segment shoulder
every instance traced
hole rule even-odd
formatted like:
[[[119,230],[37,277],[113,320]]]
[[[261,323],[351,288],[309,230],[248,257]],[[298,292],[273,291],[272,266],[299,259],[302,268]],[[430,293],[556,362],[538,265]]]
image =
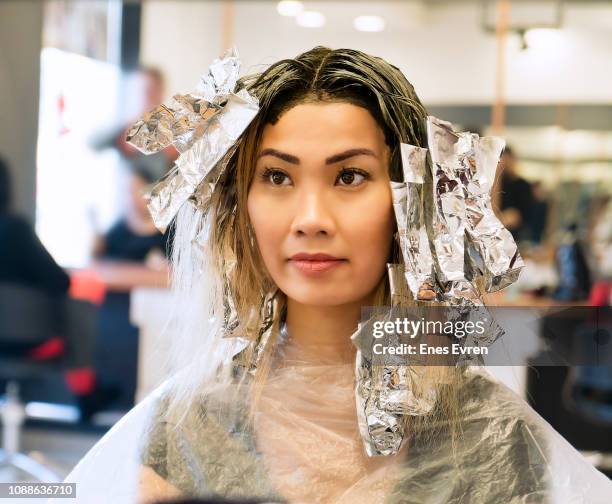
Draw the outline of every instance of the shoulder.
[[[504,495],[499,495],[499,499],[529,495],[533,497],[546,495],[548,486],[546,481],[547,470],[545,421],[541,420],[528,403],[508,387],[483,370],[477,370],[472,372],[463,391],[464,411],[465,455],[478,474],[480,490],[485,489],[492,495],[503,490]],[[499,481],[513,482],[505,487],[499,485]]]
[[[211,390],[195,399],[179,400],[176,396],[176,384],[172,379],[159,392],[152,407],[149,421],[141,443],[140,463],[154,471],[159,477],[186,493],[203,494],[215,486],[216,476],[220,469],[220,465],[225,461],[227,467],[238,466],[240,460],[248,460],[252,448],[249,443],[250,437],[244,433],[238,419],[236,405],[223,400],[223,396],[232,397],[225,387]]]
[[[108,230],[105,234],[106,237],[114,237],[121,236],[127,233],[128,230],[126,222],[124,219],[120,219],[113,224]]]
[[[258,452],[252,427],[248,421],[249,402],[245,393],[249,389],[240,387],[233,383],[213,383],[200,387],[205,392],[200,392],[197,398],[178,400],[181,393],[180,378],[174,378],[158,395],[151,416],[152,421],[141,452],[141,464],[152,469],[157,475],[184,493],[190,495],[249,495],[266,498],[274,494]]]
[[[173,395],[172,380],[168,380],[162,387],[155,391],[148,420],[141,439],[139,455],[139,461],[141,465],[139,486],[141,498],[146,502],[146,496],[166,495],[166,490],[174,491],[176,489],[188,494],[200,490],[194,470],[197,468],[190,467],[193,457],[192,447],[194,443],[207,445],[207,431],[201,427],[205,423],[201,420],[197,426],[194,417],[205,418],[199,413],[205,411],[200,405],[191,404],[189,408],[179,408],[173,405]],[[197,442],[193,436],[198,436]]]
[[[447,502],[451,503],[468,502],[474,503],[495,502],[526,502],[544,502],[549,493],[546,477],[547,468],[542,444],[535,432],[528,410],[529,406],[511,390],[484,371],[469,369],[465,372],[465,379],[456,395],[459,418],[456,422],[443,413],[427,419],[427,427],[414,437],[406,462],[408,469],[397,490],[400,496],[412,495],[414,502]]]
[[[168,424],[185,428],[196,422],[201,422],[205,419],[214,420],[220,423],[228,423],[233,417],[232,413],[242,410],[244,398],[238,393],[232,383],[215,383],[203,384],[197,394],[185,394],[181,382],[181,376],[178,374],[171,377],[153,392],[153,411],[151,418],[151,425]]]
[[[524,399],[483,369],[474,368],[467,373],[466,381],[460,392],[459,397],[462,419],[468,424],[473,423],[481,425],[486,424],[487,428],[496,428],[500,436],[491,436],[491,440],[510,441],[520,441],[524,435],[530,436],[539,434],[543,422],[538,419],[538,415]],[[504,439],[501,434],[509,436]]]

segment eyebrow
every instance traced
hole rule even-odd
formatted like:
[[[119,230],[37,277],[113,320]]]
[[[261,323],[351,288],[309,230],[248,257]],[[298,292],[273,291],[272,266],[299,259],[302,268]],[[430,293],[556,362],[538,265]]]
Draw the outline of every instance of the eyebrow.
[[[326,158],[325,164],[329,165],[337,163],[358,155],[366,155],[378,158],[378,157],[372,150],[365,148],[353,148]],[[280,159],[289,163],[299,165],[300,163],[300,159],[293,155],[271,148],[266,148],[258,154],[257,159],[263,156],[269,155]]]

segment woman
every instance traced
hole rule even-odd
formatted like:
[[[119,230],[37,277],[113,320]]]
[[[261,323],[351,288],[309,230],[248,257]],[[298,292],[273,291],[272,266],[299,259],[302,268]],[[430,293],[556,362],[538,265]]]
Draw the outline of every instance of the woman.
[[[172,240],[169,232],[163,234],[155,227],[143,196],[149,185],[155,181],[155,176],[145,164],[134,162],[129,173],[129,186],[126,192],[126,210],[124,215],[114,223],[106,233],[95,238],[93,247],[91,268],[105,280],[106,292],[98,314],[96,356],[96,367],[101,382],[106,383],[104,387],[84,400],[83,409],[88,417],[110,406],[126,411],[133,407],[136,388],[138,353],[138,329],[130,320],[132,289],[151,286],[160,287],[166,285],[169,268],[167,259],[169,255],[169,244]]]
[[[418,305],[428,301],[476,301],[476,288],[466,277],[447,281],[442,290],[426,268],[414,269],[409,291],[397,286],[394,266],[407,259],[399,247],[397,198],[410,161],[402,161],[403,145],[418,155],[428,144],[425,109],[401,71],[383,60],[354,50],[317,47],[295,58],[279,61],[261,74],[230,82],[236,60],[231,57],[216,62],[208,75],[225,75],[218,89],[204,80],[198,91],[207,99],[205,108],[189,95],[182,122],[164,116],[171,107],[155,110],[129,134],[143,151],[165,148],[169,129],[182,149],[184,162],[152,195],[151,206],[160,229],[177,213],[173,259],[174,283],[178,297],[174,329],[180,336],[172,364],[179,372],[115,429],[115,461],[129,452],[117,442],[141,424],[133,418],[151,416],[139,447],[138,501],[147,503],[192,496],[284,502],[376,503],[381,502],[556,502],[556,491],[596,503],[611,486],[515,394],[478,369],[447,365],[414,367],[398,413],[373,402],[379,377],[368,363],[359,339],[364,327],[359,321],[363,306]],[[500,284],[511,282],[520,258],[515,250],[505,270],[487,278]],[[109,483],[93,465],[80,464],[68,480],[80,482],[89,474]],[[208,122],[202,145],[192,135],[204,128],[182,129],[186,121],[199,121],[203,116]],[[420,249],[415,257],[424,263],[445,253],[435,246]],[[573,460],[571,474],[548,455],[554,448]],[[227,83],[234,92],[221,109],[212,88],[219,92]],[[384,366],[401,382],[405,367]],[[256,97],[257,113],[249,116],[250,97]],[[209,156],[212,137],[218,147],[217,156]],[[219,141],[236,133],[236,142]],[[169,126],[154,131],[153,123]]]
[[[68,275],[55,261],[39,240],[29,222],[23,217],[11,211],[12,196],[13,188],[8,163],[0,157],[0,237],[3,243],[12,245],[2,247],[0,251],[0,282],[4,282],[33,287],[60,298],[67,294],[71,280]]]

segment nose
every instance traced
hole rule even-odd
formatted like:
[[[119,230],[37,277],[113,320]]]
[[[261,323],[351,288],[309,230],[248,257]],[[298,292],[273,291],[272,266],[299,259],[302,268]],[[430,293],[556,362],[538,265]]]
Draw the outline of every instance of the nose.
[[[292,234],[299,236],[330,236],[334,234],[335,230],[335,223],[329,207],[325,200],[325,196],[322,191],[318,191],[310,190],[302,194],[297,198],[295,211],[291,229]]]

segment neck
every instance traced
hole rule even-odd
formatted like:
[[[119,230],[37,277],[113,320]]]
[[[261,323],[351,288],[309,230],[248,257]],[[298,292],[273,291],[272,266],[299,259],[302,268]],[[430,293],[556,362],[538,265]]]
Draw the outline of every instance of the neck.
[[[350,338],[357,328],[361,312],[361,307],[371,303],[371,295],[366,298],[352,303],[333,306],[320,306],[303,304],[290,298],[287,299],[287,310],[286,325],[287,331],[286,354],[287,358],[292,357],[311,363],[333,363],[338,364],[353,363],[356,355],[356,349]]]

